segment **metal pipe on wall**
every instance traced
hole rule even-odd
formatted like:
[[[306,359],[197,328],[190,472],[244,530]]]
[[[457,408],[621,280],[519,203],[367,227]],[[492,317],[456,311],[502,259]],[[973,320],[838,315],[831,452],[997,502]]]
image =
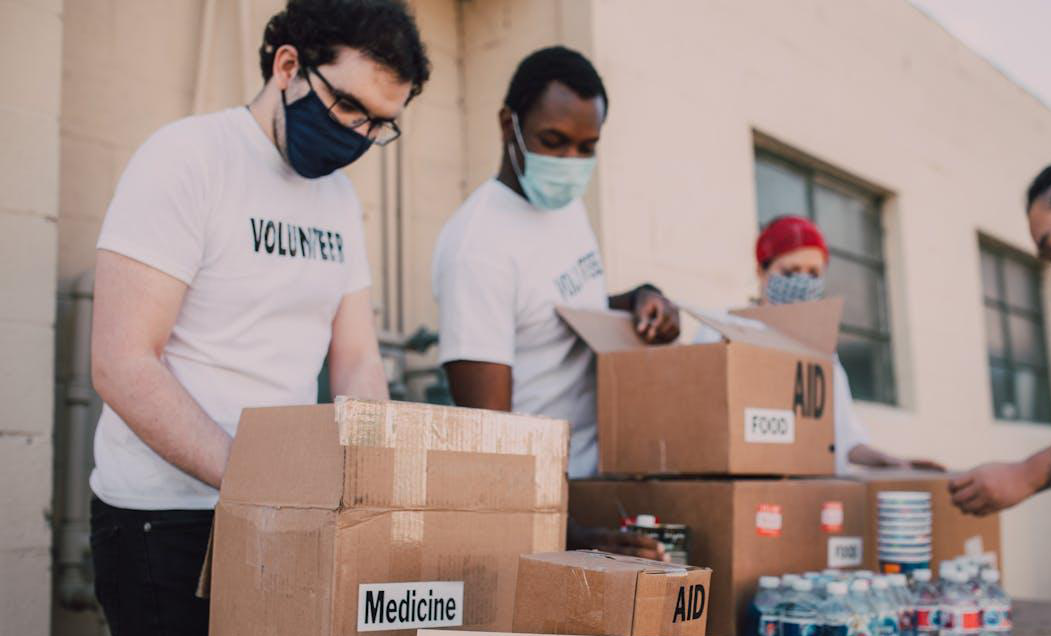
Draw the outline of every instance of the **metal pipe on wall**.
[[[91,407],[95,395],[91,385],[90,341],[94,278],[94,270],[89,270],[78,279],[73,292],[74,306],[74,331],[72,343],[71,375],[66,391],[66,465],[63,513],[60,524],[57,561],[58,597],[63,606],[75,610],[89,609],[96,606],[93,584],[87,572],[89,548],[89,490],[88,481],[90,466],[89,454],[92,435]]]

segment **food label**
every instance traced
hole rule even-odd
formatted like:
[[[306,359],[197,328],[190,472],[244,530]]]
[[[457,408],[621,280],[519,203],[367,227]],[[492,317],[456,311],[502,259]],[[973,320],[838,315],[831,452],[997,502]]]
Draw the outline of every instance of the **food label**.
[[[940,625],[939,608],[935,606],[920,606],[915,609],[914,620],[915,629],[920,633],[937,633]]]
[[[757,636],[778,636],[778,632],[780,623],[780,615],[776,614],[764,614],[760,615],[758,622]]]
[[[834,569],[853,567],[862,565],[863,551],[863,543],[861,537],[830,537],[828,540],[828,567]]]
[[[359,584],[357,631],[379,631],[458,626],[463,625],[463,593],[464,585],[462,581],[436,581],[432,582],[420,582]]]
[[[789,410],[746,408],[744,420],[744,438],[747,443],[791,444],[795,442],[795,414]]]
[[[988,604],[983,607],[982,615],[983,631],[988,632],[1010,632],[1012,628],[1012,623],[1010,617],[1010,606],[1003,604]]]
[[[844,510],[842,502],[836,501],[830,501],[823,504],[821,514],[821,526],[824,531],[828,533],[837,533],[842,531],[844,522]]]
[[[757,533],[761,536],[777,537],[781,535],[783,520],[781,506],[773,504],[759,504],[756,515],[756,527]]]
[[[799,619],[786,617],[781,619],[781,627],[780,632],[781,636],[818,636],[820,631],[817,621],[813,619]]]
[[[980,632],[982,627],[982,616],[980,611],[973,607],[965,607],[943,606],[939,612],[940,626],[943,632],[947,630],[956,634],[976,634]]]

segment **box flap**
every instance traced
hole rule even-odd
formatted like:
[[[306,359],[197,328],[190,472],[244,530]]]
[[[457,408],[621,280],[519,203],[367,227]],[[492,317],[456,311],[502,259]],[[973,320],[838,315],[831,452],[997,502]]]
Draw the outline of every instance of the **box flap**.
[[[813,353],[810,347],[756,318],[738,315],[736,311],[729,313],[720,313],[708,311],[685,305],[680,305],[681,309],[703,324],[717,331],[728,341],[745,343],[794,352]]]
[[[543,562],[601,572],[629,571],[654,574],[682,574],[699,568],[693,566],[674,564],[596,550],[572,550],[568,551],[523,555],[522,559],[539,561]]]
[[[353,400],[337,395],[334,414],[339,433],[337,442],[346,449],[343,507],[373,507],[407,509],[480,510],[501,511],[563,511],[566,507],[566,479],[569,422],[545,417],[417,403]]]
[[[838,340],[839,326],[843,308],[843,298],[837,297],[816,301],[777,305],[767,305],[744,308],[731,311],[735,315],[760,321],[812,349],[830,355],[835,353]]]
[[[645,349],[648,345],[640,339],[635,330],[632,316],[629,312],[613,310],[589,310],[566,307],[558,307],[556,311],[577,335],[596,353],[600,354],[618,351]]]
[[[332,404],[322,405],[257,408],[243,410],[220,491],[220,501],[302,508],[337,509],[340,505],[344,474],[344,447],[340,445],[339,433]]]

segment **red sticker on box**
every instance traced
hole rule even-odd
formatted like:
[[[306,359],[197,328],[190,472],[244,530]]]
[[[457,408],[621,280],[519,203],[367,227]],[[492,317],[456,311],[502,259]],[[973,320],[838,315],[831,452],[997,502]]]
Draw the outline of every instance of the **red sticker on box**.
[[[772,504],[759,504],[756,515],[756,528],[757,534],[761,536],[776,537],[780,536],[783,523],[782,510],[780,505]]]
[[[843,531],[844,517],[844,510],[842,502],[838,501],[829,501],[823,503],[821,513],[821,528],[827,533],[837,533]]]

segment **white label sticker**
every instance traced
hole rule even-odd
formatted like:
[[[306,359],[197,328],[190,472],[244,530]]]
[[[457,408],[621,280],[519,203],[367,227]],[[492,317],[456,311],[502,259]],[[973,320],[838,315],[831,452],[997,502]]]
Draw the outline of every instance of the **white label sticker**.
[[[828,501],[823,504],[821,514],[821,525],[823,530],[827,532],[837,532],[841,531],[844,523],[844,511],[842,502],[836,501]]]
[[[772,504],[760,504],[757,509],[756,518],[756,527],[757,533],[761,536],[765,536],[780,537],[783,523],[782,509],[780,505]]]
[[[422,582],[359,584],[357,631],[367,631],[379,631],[458,626],[463,625],[463,581],[438,581],[434,582]]]
[[[840,568],[861,566],[863,558],[863,543],[861,537],[830,537],[828,540],[828,568]]]
[[[784,410],[753,408],[745,408],[744,433],[745,441],[749,443],[764,443],[791,444],[795,442],[795,429],[794,412],[790,410]]]

